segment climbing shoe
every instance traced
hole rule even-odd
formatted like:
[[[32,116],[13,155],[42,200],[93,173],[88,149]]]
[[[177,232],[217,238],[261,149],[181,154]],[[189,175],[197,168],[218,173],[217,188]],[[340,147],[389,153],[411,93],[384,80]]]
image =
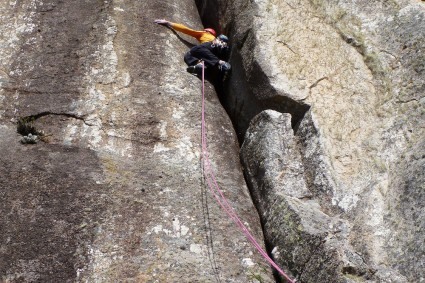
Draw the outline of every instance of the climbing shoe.
[[[188,67],[187,70],[189,73],[196,74],[200,74],[202,71],[202,65],[203,64],[199,63],[198,64],[191,66]]]

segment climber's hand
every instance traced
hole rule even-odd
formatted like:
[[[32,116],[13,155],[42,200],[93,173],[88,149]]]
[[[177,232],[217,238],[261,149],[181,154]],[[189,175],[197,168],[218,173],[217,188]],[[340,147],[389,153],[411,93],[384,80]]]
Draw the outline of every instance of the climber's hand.
[[[227,72],[231,70],[231,65],[227,62],[220,60],[219,63],[219,70],[223,72]]]
[[[167,20],[163,19],[158,19],[154,21],[155,23],[160,25],[169,26],[169,22]]]

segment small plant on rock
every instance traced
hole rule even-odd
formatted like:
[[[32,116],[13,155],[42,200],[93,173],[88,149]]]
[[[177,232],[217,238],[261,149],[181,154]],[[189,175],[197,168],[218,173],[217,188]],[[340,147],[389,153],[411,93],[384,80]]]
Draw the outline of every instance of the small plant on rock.
[[[17,132],[23,136],[22,140],[21,138],[21,143],[26,144],[35,144],[39,140],[39,136],[43,136],[43,132],[39,131],[38,131],[34,125],[35,118],[36,117],[31,116],[27,117],[19,118],[17,124]]]
[[[22,135],[25,136],[29,135],[27,134],[38,135],[38,131],[36,129],[34,125],[35,118],[33,117],[22,117],[24,118],[19,118],[17,124],[17,132]]]

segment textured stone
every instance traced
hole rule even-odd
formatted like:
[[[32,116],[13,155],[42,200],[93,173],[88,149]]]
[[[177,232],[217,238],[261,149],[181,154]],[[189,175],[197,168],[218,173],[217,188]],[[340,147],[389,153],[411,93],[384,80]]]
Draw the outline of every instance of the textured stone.
[[[270,273],[262,260],[205,191],[200,170],[200,81],[186,72],[181,56],[194,41],[152,23],[155,18],[165,18],[194,27],[202,27],[193,1],[88,1],[0,0],[0,164],[0,259],[0,280],[8,282],[126,281],[159,282],[271,281]],[[285,151],[278,152],[269,141],[280,141],[281,129],[271,138],[256,143],[265,147],[261,154],[252,148],[255,156],[268,163],[251,160],[249,169],[262,178],[248,177],[251,187],[271,189],[254,199],[262,213],[267,240],[276,259],[303,282],[424,282],[424,216],[422,210],[424,199],[424,32],[424,2],[416,0],[371,1],[271,0],[195,0],[205,24],[230,36],[232,75],[225,86],[218,88],[241,142],[251,120],[265,109],[291,113],[295,139],[284,139]],[[211,85],[207,82],[207,113],[210,154],[221,185],[232,204],[261,242],[262,238],[256,210],[252,205],[240,171],[236,137]],[[23,120],[30,134],[40,137],[38,144],[21,144],[22,135],[15,132]],[[279,125],[292,135],[287,117]]]
[[[281,114],[272,110],[263,111],[253,119],[247,132],[241,150],[241,159],[245,169],[245,175],[263,224],[266,240],[273,249],[276,261],[283,266],[290,266],[301,282],[309,282],[313,276],[319,282],[353,282],[352,277],[364,277],[371,278],[372,274],[363,260],[349,245],[347,237],[350,233],[350,223],[339,218],[327,215],[316,200],[312,199],[313,194],[309,192],[304,179],[305,172],[298,143],[291,127],[291,118],[289,114]]]
[[[260,0],[206,1],[198,0],[197,5],[205,15],[214,5],[221,17],[205,16],[205,24],[215,24],[222,31],[229,34],[232,47],[231,63],[235,67],[223,101],[234,122],[241,141],[251,119],[266,108],[292,114],[292,123],[299,137],[307,187],[324,212],[333,217],[337,215],[350,224],[349,244],[364,260],[379,282],[421,282],[425,279],[423,253],[418,241],[424,241],[424,223],[413,215],[420,217],[417,200],[423,199],[424,191],[420,183],[423,173],[419,173],[423,157],[417,157],[416,163],[410,160],[414,153],[421,156],[425,134],[423,60],[425,36],[424,19],[425,9],[423,1],[409,0],[381,1],[290,1]],[[406,166],[409,161],[415,174],[406,174]],[[316,282],[316,278],[303,276],[304,282]],[[293,264],[303,266],[304,262],[295,260]],[[365,275],[356,280],[369,280]]]
[[[273,277],[269,267],[212,198],[206,187],[201,174],[200,151],[201,81],[186,71],[182,56],[187,49],[184,41],[169,30],[152,22],[156,18],[169,17],[194,27],[201,26],[195,4],[190,1],[126,1],[26,1],[0,1],[0,25],[3,33],[0,39],[0,152],[0,202],[0,281],[15,282],[249,282],[259,278],[270,283]],[[261,244],[263,240],[258,215],[252,203],[241,171],[236,136],[211,84],[206,82],[206,111],[210,157],[220,185],[229,201]],[[43,135],[36,145],[22,145],[16,128],[19,121],[27,123],[29,128]]]

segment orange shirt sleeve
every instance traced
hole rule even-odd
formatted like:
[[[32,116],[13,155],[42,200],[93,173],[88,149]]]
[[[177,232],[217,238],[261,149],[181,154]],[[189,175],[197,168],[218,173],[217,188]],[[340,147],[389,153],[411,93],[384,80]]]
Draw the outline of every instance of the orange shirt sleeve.
[[[189,28],[184,25],[176,23],[170,23],[171,28],[172,28],[175,30],[191,36],[195,38],[200,42],[202,43],[211,41],[215,39],[215,37],[211,34],[202,30],[200,31],[194,30]]]
[[[215,38],[215,36],[207,32],[203,32],[203,34],[200,38],[199,41],[202,43],[213,41]]]

